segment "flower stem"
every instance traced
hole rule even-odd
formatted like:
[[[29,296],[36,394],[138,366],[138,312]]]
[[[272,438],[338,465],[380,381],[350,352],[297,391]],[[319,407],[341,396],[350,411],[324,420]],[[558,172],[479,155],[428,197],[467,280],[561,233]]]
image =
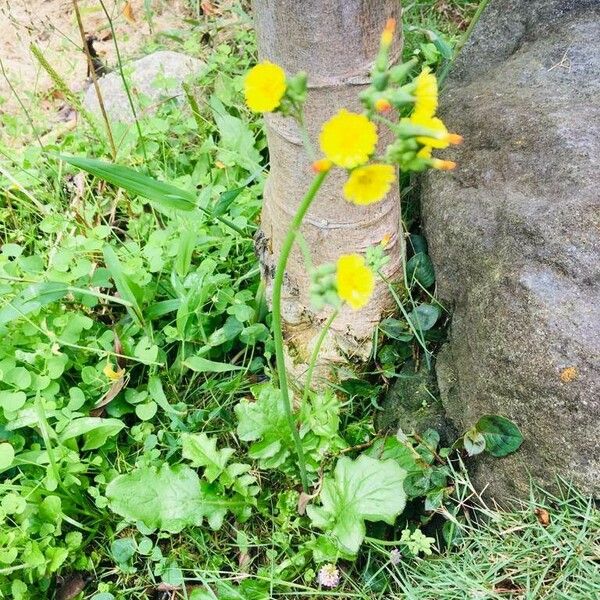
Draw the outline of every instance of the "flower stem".
[[[304,454],[290,399],[289,390],[284,358],[282,321],[281,312],[281,299],[283,282],[288,259],[303,220],[310,206],[328,173],[324,172],[318,174],[314,179],[310,187],[302,200],[288,230],[282,246],[278,260],[274,278],[272,300],[273,307],[272,311],[273,329],[278,377],[281,391],[283,406],[293,438],[297,454],[301,480],[304,492],[308,492],[308,481]]]
[[[319,353],[324,340],[334,320],[337,316],[339,312],[339,309],[335,309],[329,317],[323,327],[320,333],[312,353],[307,372],[302,402],[305,403],[310,392],[314,370],[317,362]]]

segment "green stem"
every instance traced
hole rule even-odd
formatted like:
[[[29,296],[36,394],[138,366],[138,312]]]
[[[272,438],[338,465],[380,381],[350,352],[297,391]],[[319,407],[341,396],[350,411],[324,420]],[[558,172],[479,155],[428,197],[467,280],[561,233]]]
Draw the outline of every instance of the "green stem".
[[[296,424],[290,399],[287,376],[284,358],[281,307],[282,287],[288,259],[303,220],[311,204],[327,175],[326,171],[316,176],[306,194],[302,200],[296,214],[293,219],[288,230],[281,249],[274,277],[272,300],[273,307],[272,311],[273,329],[278,377],[282,396],[283,406],[293,438],[298,458],[298,462],[303,489],[308,493],[308,481],[305,460],[300,437]]]
[[[335,309],[325,323],[320,333],[312,353],[307,372],[303,396],[303,403],[307,401],[310,392],[314,369],[315,368],[319,353],[324,340],[334,320],[337,316],[339,312],[339,309]]]
[[[451,58],[438,75],[438,81],[440,86],[443,84],[451,69],[460,51],[471,35],[474,28],[478,22],[482,14],[489,2],[489,0],[481,0],[479,5],[467,29],[456,44]]]

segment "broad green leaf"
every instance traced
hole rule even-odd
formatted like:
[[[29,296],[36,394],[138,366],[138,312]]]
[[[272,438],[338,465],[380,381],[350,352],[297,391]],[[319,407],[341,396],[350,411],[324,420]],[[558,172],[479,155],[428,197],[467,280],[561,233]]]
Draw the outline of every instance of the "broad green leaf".
[[[283,407],[280,391],[267,384],[253,387],[252,391],[256,398],[255,402],[244,398],[234,409],[238,421],[237,434],[241,441],[255,442],[249,446],[249,457],[258,459],[260,468],[275,468],[281,465],[289,455],[293,442]]]
[[[395,436],[389,436],[385,438],[378,438],[372,446],[366,452],[368,456],[381,460],[386,460],[393,459],[408,473],[421,472],[429,466],[410,444],[402,442]]]
[[[12,445],[8,442],[0,443],[0,470],[6,469],[12,465],[15,455],[14,449]]]
[[[405,342],[411,341],[414,338],[413,334],[405,323],[397,319],[391,318],[387,318],[382,320],[379,326],[382,332],[388,337],[395,340]]]
[[[184,365],[191,369],[192,371],[204,373],[220,373],[243,370],[243,367],[233,365],[209,360],[199,356],[193,356],[188,358],[184,361]]]
[[[60,159],[97,177],[124,189],[129,192],[146,198],[163,208],[190,211],[196,206],[196,199],[193,193],[153,178],[127,167],[89,158],[59,155]]]
[[[230,458],[236,452],[231,448],[225,448],[217,450],[216,445],[217,441],[216,438],[210,438],[204,433],[197,434],[182,434],[182,452],[183,458],[189,460],[194,467],[204,467],[204,476],[210,484],[215,481],[224,470]]]
[[[433,264],[429,256],[422,252],[418,252],[406,263],[406,272],[409,284],[413,278],[426,288],[430,287],[435,281],[435,274]]]
[[[107,268],[121,297],[130,303],[131,307],[126,308],[135,322],[141,325],[143,324],[142,310],[140,304],[142,296],[142,290],[124,271],[120,262],[115,252],[111,246],[106,245],[103,249],[104,260]]]
[[[117,435],[125,426],[123,422],[118,419],[110,418],[105,419],[98,417],[81,417],[71,421],[61,433],[59,437],[60,441],[63,442],[76,437],[83,436],[84,440],[83,450],[91,450],[99,448],[106,442],[108,438]]]
[[[59,282],[38,282],[30,285],[18,296],[8,302],[4,301],[0,313],[0,327],[8,323],[37,310],[42,307],[61,299],[68,293],[69,289],[67,285]]]
[[[441,311],[439,307],[434,305],[424,303],[419,305],[412,311],[408,315],[409,321],[416,331],[427,331],[434,326],[441,314]]]
[[[325,478],[320,496],[322,506],[308,505],[307,513],[316,527],[332,533],[343,551],[353,554],[357,553],[364,538],[366,530],[364,521],[382,521],[391,525],[404,509],[406,502],[406,496],[403,486],[406,473],[394,460],[381,461],[362,454],[357,460],[352,460],[348,457],[343,457],[338,460],[333,475]]]
[[[200,525],[202,520],[200,481],[196,473],[189,467],[182,465],[172,467],[164,463],[158,470],[150,467],[139,468],[115,478],[107,485],[106,492],[110,509],[131,522],[140,522],[148,528],[164,530],[176,534],[189,525]]]
[[[498,415],[487,415],[480,418],[474,428],[482,434],[485,439],[485,449],[492,455],[496,457],[503,457],[516,451],[522,443],[523,437],[517,425],[508,419]]]

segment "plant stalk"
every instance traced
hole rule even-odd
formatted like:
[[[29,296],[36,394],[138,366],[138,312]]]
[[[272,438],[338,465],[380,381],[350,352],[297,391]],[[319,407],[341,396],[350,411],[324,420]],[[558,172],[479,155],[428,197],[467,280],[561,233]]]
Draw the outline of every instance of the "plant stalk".
[[[299,433],[297,428],[289,393],[288,380],[285,365],[283,345],[283,334],[281,310],[281,302],[283,282],[288,259],[303,220],[315,197],[327,175],[327,171],[317,174],[303,198],[284,239],[278,260],[273,283],[272,308],[273,331],[276,354],[276,364],[284,411],[292,434],[298,459],[298,463],[303,490],[308,493],[308,482],[305,459]]]

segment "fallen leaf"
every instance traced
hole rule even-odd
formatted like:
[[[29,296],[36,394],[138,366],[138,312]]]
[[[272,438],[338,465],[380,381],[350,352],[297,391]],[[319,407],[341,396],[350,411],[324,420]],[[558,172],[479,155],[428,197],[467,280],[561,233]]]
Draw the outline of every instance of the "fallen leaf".
[[[128,378],[122,377],[114,381],[110,388],[100,399],[93,408],[90,412],[90,416],[100,416],[104,411],[104,407],[110,403],[119,393],[127,383]]]
[[[124,6],[122,12],[123,15],[127,22],[133,25],[134,24],[136,23],[136,19],[133,10],[131,2],[128,1]]]
[[[202,0],[200,5],[204,15],[209,16],[213,16],[218,14],[218,11],[210,0]]]
[[[535,511],[534,511],[538,521],[542,526],[547,527],[550,523],[550,515],[548,511],[544,509],[540,508],[536,508]]]

